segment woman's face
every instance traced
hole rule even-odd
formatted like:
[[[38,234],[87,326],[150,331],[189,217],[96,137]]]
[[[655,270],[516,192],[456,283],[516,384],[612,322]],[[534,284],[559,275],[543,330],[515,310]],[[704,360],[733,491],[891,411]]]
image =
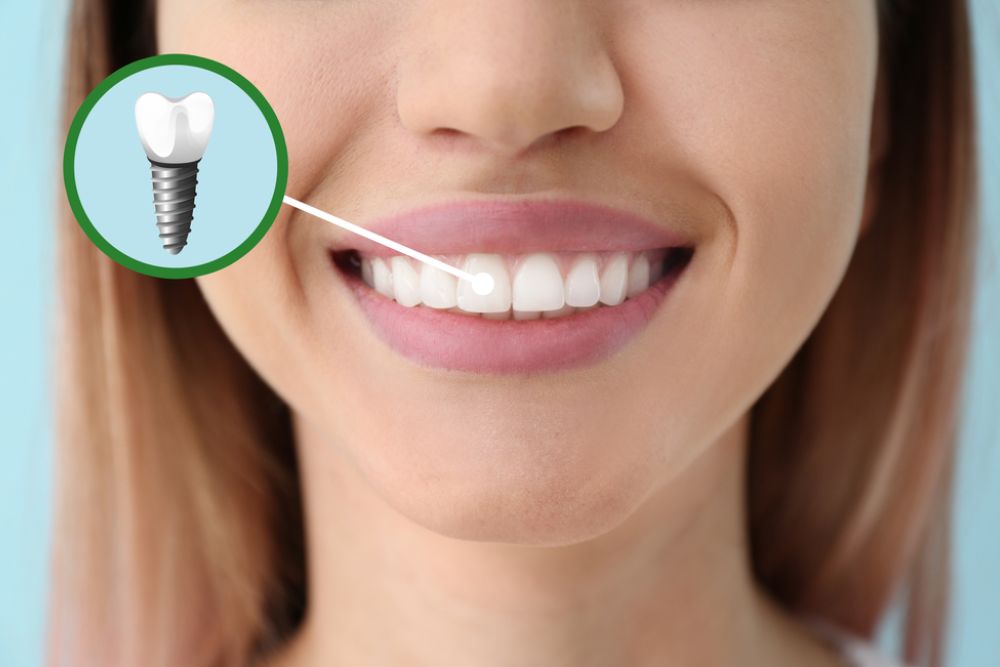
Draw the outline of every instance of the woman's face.
[[[388,503],[432,530],[458,537],[538,544],[580,540],[608,530],[739,419],[780,372],[817,322],[841,279],[859,233],[865,192],[877,57],[877,24],[874,0],[556,0],[295,1],[168,0],[158,3],[159,49],[213,57],[241,71],[268,97],[284,126],[290,157],[289,195],[359,224],[372,226],[457,263],[476,253],[495,255],[476,265],[509,276],[514,304],[546,311],[573,289],[580,304],[595,290],[612,303],[632,285],[632,298],[549,320],[506,321],[393,302],[359,281],[345,251],[362,249],[367,279],[401,300],[449,298],[456,285],[431,274],[427,294],[404,267],[367,276],[372,250],[327,224],[286,207],[267,238],[241,262],[198,281],[214,312],[245,357],[291,406],[310,438],[302,459],[319,468],[345,455]],[[689,261],[646,290],[638,255],[652,257],[655,282],[664,248],[692,247]],[[384,223],[386,217],[425,205],[462,204]],[[466,294],[465,307],[491,309]],[[617,218],[590,204],[626,212]],[[576,251],[593,251],[596,265]],[[526,263],[525,253],[548,253]]]

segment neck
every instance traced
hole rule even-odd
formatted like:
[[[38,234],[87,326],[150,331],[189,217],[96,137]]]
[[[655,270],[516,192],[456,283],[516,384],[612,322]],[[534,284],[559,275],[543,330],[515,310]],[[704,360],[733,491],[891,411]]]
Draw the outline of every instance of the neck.
[[[303,627],[282,659],[288,665],[370,664],[523,665],[695,664],[700,665],[813,664],[782,661],[815,650],[753,585],[744,525],[744,464],[747,420],[743,418],[650,497],[622,525],[594,539],[565,546],[543,547],[458,540],[430,531],[399,514],[374,493],[358,470],[305,424],[297,424],[306,516],[309,571],[309,607]]]

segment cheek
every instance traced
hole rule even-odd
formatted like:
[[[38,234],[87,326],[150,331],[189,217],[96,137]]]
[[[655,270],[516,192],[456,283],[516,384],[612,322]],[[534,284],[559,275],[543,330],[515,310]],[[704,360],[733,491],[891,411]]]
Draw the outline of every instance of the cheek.
[[[753,254],[784,249],[783,256],[798,255],[803,266],[819,258],[801,254],[824,249],[838,249],[842,260],[858,230],[865,175],[877,48],[873,3],[863,0],[832,3],[803,0],[799,3],[749,2],[745,10],[734,9],[731,3],[670,12],[668,18],[644,17],[643,25],[625,24],[635,37],[625,40],[641,115],[655,124],[653,139],[661,153],[681,162],[731,208],[739,237],[736,251]],[[780,238],[788,240],[775,246],[771,241]]]
[[[752,3],[695,3],[689,8],[655,9],[623,25],[633,38],[623,36],[625,67],[632,73],[633,109],[644,119],[661,166],[690,173],[727,206],[732,219],[703,258],[711,268],[698,277],[703,304],[700,330],[714,333],[703,339],[702,382],[727,377],[722,386],[733,394],[723,404],[745,406],[765,388],[813,328],[841,280],[857,239],[866,179],[871,111],[877,63],[877,25],[870,0],[774,2],[766,0]]]
[[[302,297],[294,287],[298,283],[300,271],[291,261],[287,248],[289,227],[284,214],[278,218],[269,234],[246,256],[224,269],[196,279],[200,289],[215,316],[230,339],[252,366],[278,390],[291,381],[295,374],[289,372],[289,359],[300,347],[300,342],[291,339],[290,332],[302,332]]]
[[[352,135],[371,115],[371,110],[385,106],[389,88],[378,83],[383,80],[381,58],[386,52],[392,22],[357,3],[264,2],[247,3],[224,0],[208,3],[195,0],[167,0],[157,5],[157,39],[161,53],[183,52],[218,60],[243,74],[265,95],[280,120],[288,146],[290,166],[288,191],[295,192],[310,188],[328,175],[330,154],[343,157],[338,163],[350,163],[345,151]]]

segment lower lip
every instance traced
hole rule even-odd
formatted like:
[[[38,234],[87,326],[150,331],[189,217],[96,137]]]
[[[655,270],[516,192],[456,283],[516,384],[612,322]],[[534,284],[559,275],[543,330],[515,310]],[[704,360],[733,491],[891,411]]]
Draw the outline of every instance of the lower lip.
[[[421,365],[439,369],[477,373],[505,374],[547,372],[595,364],[613,355],[646,326],[686,268],[682,267],[667,274],[641,294],[613,307],[602,306],[560,318],[527,320],[494,320],[423,307],[404,307],[369,287],[356,276],[333,267],[344,279],[379,338],[397,352]]]

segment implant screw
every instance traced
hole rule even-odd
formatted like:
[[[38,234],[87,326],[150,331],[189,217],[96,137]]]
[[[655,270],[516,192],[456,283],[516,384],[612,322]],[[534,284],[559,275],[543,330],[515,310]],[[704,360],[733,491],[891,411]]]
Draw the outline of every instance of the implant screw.
[[[186,246],[191,227],[195,205],[197,178],[199,161],[182,164],[166,164],[150,160],[153,191],[153,200],[160,237],[164,250],[171,254],[178,254]]]

